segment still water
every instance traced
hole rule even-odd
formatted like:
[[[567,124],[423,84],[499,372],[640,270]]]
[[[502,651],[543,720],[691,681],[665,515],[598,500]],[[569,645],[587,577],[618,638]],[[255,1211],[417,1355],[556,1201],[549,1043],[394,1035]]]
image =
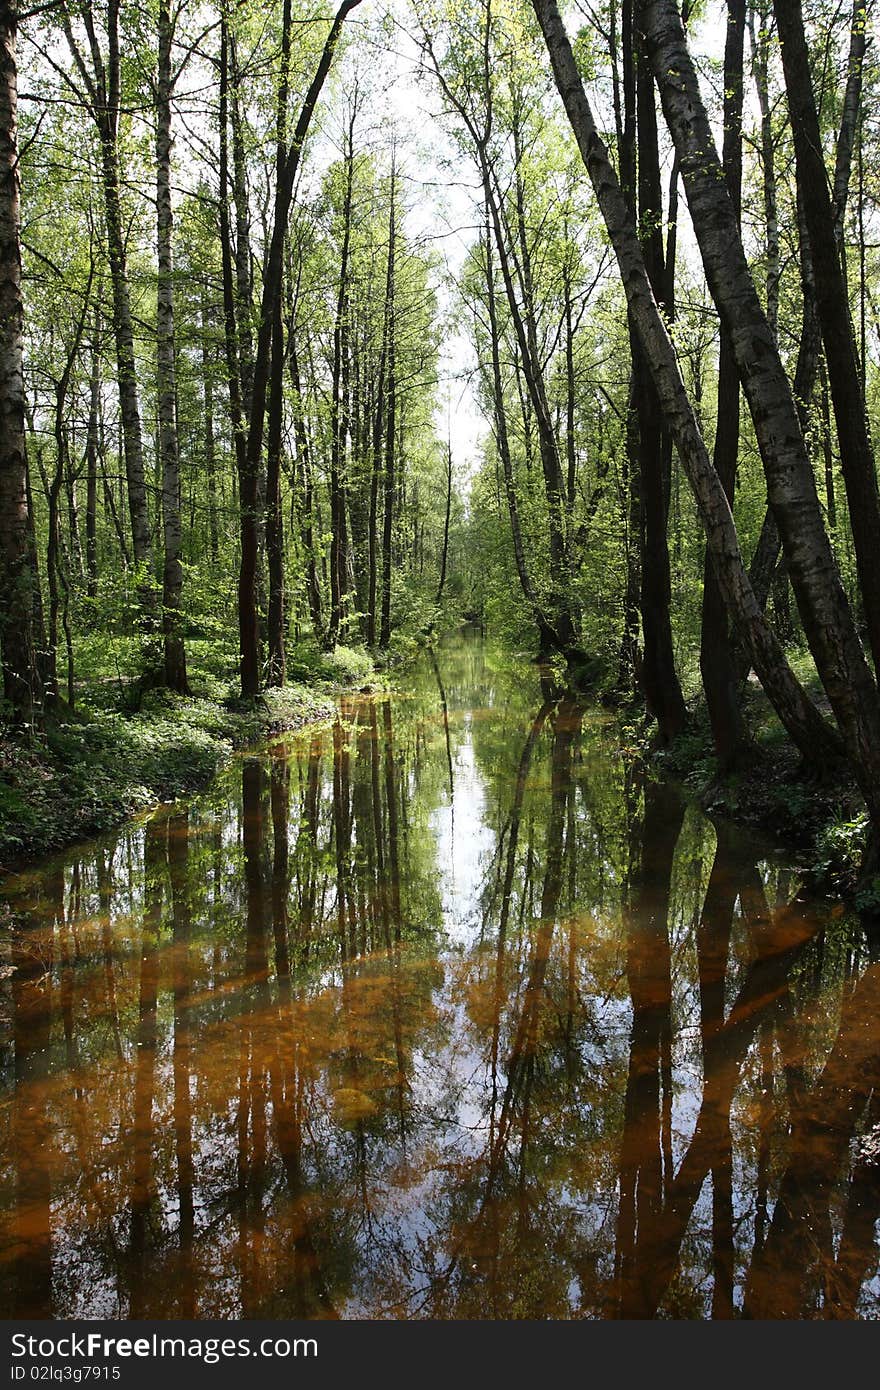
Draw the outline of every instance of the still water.
[[[647,778],[607,714],[544,699],[534,667],[513,668],[478,640],[459,637],[425,660],[400,696],[343,700],[337,722],[236,759],[206,796],[67,853],[3,885],[6,926],[0,997],[0,1315],[67,1318],[305,1318],[880,1317],[877,1230],[880,1172],[870,1136],[880,1121],[880,952],[835,904],[805,898],[790,858],[731,829]]]

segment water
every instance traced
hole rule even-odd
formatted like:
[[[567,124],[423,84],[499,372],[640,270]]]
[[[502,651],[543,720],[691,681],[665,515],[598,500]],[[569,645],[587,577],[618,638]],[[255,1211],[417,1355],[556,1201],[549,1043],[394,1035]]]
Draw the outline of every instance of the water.
[[[534,667],[512,667],[475,639],[456,638],[415,672],[402,696],[344,700],[335,726],[290,737],[231,765],[207,795],[52,860],[3,885],[8,926],[0,987],[0,1314],[7,1317],[256,1318],[878,1317],[880,1181],[869,1138],[880,1117],[880,962],[859,927],[833,903],[808,900],[786,856],[710,819],[644,774],[606,713],[544,702]]]

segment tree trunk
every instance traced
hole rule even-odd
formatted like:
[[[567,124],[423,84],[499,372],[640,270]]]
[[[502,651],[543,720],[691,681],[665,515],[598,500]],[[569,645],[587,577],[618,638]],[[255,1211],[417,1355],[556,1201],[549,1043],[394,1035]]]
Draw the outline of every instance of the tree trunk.
[[[766,310],[768,320],[775,336],[777,329],[780,278],[781,274],[775,167],[775,147],[768,73],[769,31],[769,10],[760,9],[760,33],[756,35],[754,21],[754,9],[750,7],[748,19],[753,72],[760,113],[762,185],[766,228]]]
[[[65,487],[67,504],[68,524],[69,564],[71,574],[76,576],[80,581],[85,577],[79,525],[79,511],[77,491],[78,471],[73,465],[68,448],[67,468],[65,478]]]
[[[397,406],[396,358],[395,250],[396,232],[396,167],[393,153],[390,184],[388,233],[389,237],[387,269],[386,302],[387,308],[386,395],[384,497],[382,544],[382,574],[380,630],[379,645],[387,650],[390,640],[391,624],[390,617],[391,593],[392,543],[395,506],[395,476],[394,459]]]
[[[774,0],[780,39],[796,158],[798,186],[808,233],[816,292],[816,303],[840,448],[842,473],[847,494],[855,554],[870,644],[876,668],[880,669],[880,495],[863,394],[860,367],[835,228],[835,217],[823,155],[800,0]]]
[[[120,190],[118,137],[121,75],[119,32],[120,0],[107,0],[105,23],[107,38],[107,56],[104,60],[97,41],[94,9],[89,3],[84,12],[90,48],[91,71],[75,39],[67,13],[63,13],[64,30],[73,60],[87,93],[86,104],[96,124],[101,148],[101,168],[108,255],[113,297],[113,315],[123,448],[133,555],[144,622],[148,630],[154,629],[156,618],[156,598],[153,569],[152,540],[144,468],[143,441],[138,392],[131,300]]]
[[[642,656],[640,644],[641,615],[640,598],[642,585],[641,579],[642,494],[640,472],[638,411],[636,401],[636,363],[639,353],[637,333],[630,322],[629,331],[631,366],[626,421],[626,448],[622,466],[625,471],[626,537],[626,582],[624,594],[624,627],[621,642],[617,688],[626,698],[641,682]],[[633,0],[621,0],[621,79],[616,85],[619,90],[616,106],[616,134],[621,189],[632,225],[636,225],[636,66],[633,49]],[[614,52],[615,74],[619,68]]]
[[[451,510],[453,469],[451,441],[447,445],[446,498],[444,528],[438,586],[435,598],[435,605],[439,606],[442,600],[446,580]]]
[[[800,233],[800,258],[802,301],[802,325],[793,388],[795,404],[805,439],[810,436],[810,404],[814,393],[821,341],[817,317],[815,285],[809,246],[798,199],[798,221]],[[765,609],[780,561],[781,542],[773,511],[768,506],[748,573],[761,609]],[[741,645],[736,657],[737,680],[741,684],[747,678],[750,662]],[[778,593],[782,588],[787,598],[788,575],[786,571],[779,582]],[[770,287],[768,281],[768,311],[770,306]],[[775,333],[775,316],[771,323]],[[790,619],[786,631],[790,634]]]
[[[382,445],[387,423],[386,416],[388,335],[390,326],[391,292],[392,288],[388,274],[391,249],[389,242],[388,265],[386,269],[386,280],[382,338],[377,376],[375,409],[373,419],[370,490],[368,520],[368,587],[367,610],[367,641],[369,646],[375,646],[377,629],[378,529],[378,502],[382,465]]]
[[[97,598],[98,574],[97,533],[97,488],[99,441],[100,379],[100,310],[96,305],[94,313],[94,335],[90,351],[89,410],[87,428],[86,451],[87,498],[86,505],[86,555],[87,593],[89,598]]]
[[[219,218],[224,314],[224,334],[229,405],[235,450],[237,478],[240,502],[249,489],[245,480],[248,473],[248,442],[243,411],[237,328],[236,299],[229,207],[228,119],[229,41],[225,12],[221,12],[221,26],[219,102]],[[244,602],[242,598],[243,577],[240,570],[238,614],[243,693],[256,694],[259,686],[259,637],[256,608],[255,576],[256,558],[256,523],[254,517],[253,544],[253,561],[250,555],[251,528],[249,519],[242,510],[240,514],[241,535],[248,538],[247,565],[245,570],[245,548],[243,543],[241,564],[244,575]]]
[[[571,530],[576,491],[577,459],[576,423],[576,383],[574,353],[574,326],[570,268],[567,257],[563,269],[563,304],[565,339],[565,406],[566,428],[566,508],[569,531]]]
[[[276,190],[273,228],[264,266],[263,286],[254,370],[252,398],[246,449],[239,490],[241,552],[238,593],[241,689],[244,696],[251,697],[259,692],[259,663],[256,585],[258,550],[258,488],[275,303],[282,290],[283,250],[294,185],[304,143],[321,90],[331,65],[344,21],[361,0],[343,0],[334,18],[311,83],[304,99]]]
[[[831,434],[830,410],[827,375],[823,361],[820,366],[821,431],[827,519],[828,525],[833,535],[837,525],[837,510]]]
[[[740,705],[739,690],[726,610],[708,553],[705,557],[700,658],[700,667],[716,753],[722,771],[734,765],[747,738]],[[742,154],[743,56],[746,0],[728,0],[724,68],[723,163],[728,191],[738,221],[741,207]],[[733,509],[739,442],[740,410],[739,379],[729,332],[722,325],[720,339],[716,428],[713,463]]]
[[[250,222],[246,170],[246,159],[240,99],[240,90],[243,78],[239,67],[235,35],[230,32],[228,36],[229,86],[229,105],[232,139],[232,172],[231,187],[235,216],[235,314],[243,414],[247,420],[250,413],[254,367],[252,323],[253,307],[253,287],[251,265]]]
[[[285,557],[280,464],[282,442],[284,337],[283,316],[279,297],[275,312],[270,368],[271,380],[268,404],[265,534],[269,586],[267,623],[268,657],[267,685],[283,687],[286,677],[286,656],[285,585],[284,562]]]
[[[163,632],[165,684],[180,694],[188,693],[185,647],[182,630],[181,599],[183,583],[181,556],[180,475],[177,417],[172,233],[171,164],[172,131],[171,124],[173,22],[168,0],[160,0],[158,16],[158,65],[156,98],[157,236],[157,403],[161,480],[164,553],[163,576]]]
[[[635,335],[632,355],[639,428],[639,470],[641,486],[641,605],[644,651],[640,677],[648,708],[657,720],[661,738],[668,743],[684,728],[687,715],[674,661],[671,621],[671,589],[667,535],[668,506],[671,469],[671,443],[651,378]],[[662,304],[668,287],[663,255],[661,187],[655,101],[650,72],[640,40],[635,50],[638,147],[637,183],[639,222],[646,268],[655,297]]]
[[[498,202],[493,187],[492,173],[484,140],[478,139],[477,150],[484,187],[484,196],[489,209],[503,282],[520,355],[520,361],[537,427],[539,448],[548,510],[548,534],[550,573],[551,606],[557,649],[564,654],[574,647],[574,629],[568,596],[564,514],[565,490],[559,454],[534,334],[534,324],[520,308]]]
[[[15,724],[27,728],[38,720],[42,698],[38,677],[33,625],[33,575],[29,556],[23,372],[23,309],[21,288],[20,195],[17,130],[16,16],[11,7],[5,6],[0,14],[0,592],[0,646],[2,650],[3,692]]]
[[[623,598],[624,616],[616,686],[619,695],[627,699],[641,687],[642,652],[640,644],[641,626],[641,555],[642,503],[639,452],[639,426],[636,402],[636,373],[631,367],[627,398],[627,410],[625,424],[625,450],[621,461],[622,481],[622,498],[625,522],[626,578]],[[638,349],[637,330],[630,324],[630,354],[632,359]]]
[[[727,497],[710,461],[680,374],[673,347],[648,281],[640,246],[610,160],[596,128],[577,65],[554,0],[532,0],[546,42],[556,80],[616,255],[629,310],[635,323],[664,414],[695,495],[725,602],[748,643],[755,667],[779,717],[806,758],[838,756],[840,744],[794,676],[775,637],[758,606],[746,574]],[[880,812],[880,797],[871,797]]]
[[[502,239],[499,243],[499,261],[522,359],[522,367],[528,390],[528,399],[535,416],[548,511],[550,567],[554,614],[560,639],[566,649],[573,647],[575,635],[575,618],[571,593],[565,520],[567,492],[556,431],[553,426],[537,335],[537,325],[531,256],[527,235],[521,147],[520,104],[515,101],[512,122],[514,157],[514,179],[519,263],[517,267],[515,254],[508,255]],[[493,195],[491,206],[497,236],[502,236],[500,204]],[[508,267],[517,269],[522,298],[521,311]],[[486,82],[492,80],[487,71]],[[485,148],[481,156],[486,160]]]
[[[46,706],[57,704],[59,697],[57,674],[58,621],[61,608],[60,582],[65,591],[64,622],[68,653],[68,692],[73,692],[73,665],[68,616],[68,600],[69,580],[62,572],[59,516],[61,492],[64,479],[70,472],[68,436],[64,417],[68,392],[90,304],[94,267],[92,264],[79,318],[75,326],[62,375],[55,384],[54,434],[55,446],[55,470],[51,482],[47,482],[46,491],[48,507],[47,546],[47,579],[49,598],[48,621],[48,643],[46,653],[45,692]]]
[[[268,685],[283,687],[286,677],[286,640],[283,512],[281,498],[281,459],[283,412],[284,336],[282,293],[278,293],[274,307],[267,430],[266,497],[266,549],[269,587],[268,610]],[[291,11],[291,0],[283,0],[281,66],[277,104],[276,182],[280,181],[285,152],[289,78]]]
[[[489,206],[487,199],[485,235],[485,269],[492,365],[492,394],[496,447],[501,461],[510,522],[515,564],[521,588],[538,629],[542,653],[546,654],[558,646],[558,639],[540,605],[528,570],[522,535],[519,507],[510,448],[500,356],[500,334],[495,293]]]
[[[202,343],[201,349],[204,416],[203,454],[208,495],[208,512],[210,555],[213,565],[217,564],[219,557],[219,539],[217,505],[216,447],[215,434],[213,380],[214,356],[211,344],[211,318],[206,299],[203,299],[201,311]]]
[[[295,326],[292,315],[288,336],[289,371],[293,390],[293,410],[300,493],[299,506],[301,537],[305,553],[307,598],[314,633],[319,644],[323,644],[323,624],[321,592],[314,552],[312,463],[308,428],[306,422],[301,379],[296,344]]]
[[[345,155],[345,186],[342,210],[343,231],[340,258],[338,292],[334,326],[331,395],[331,437],[330,482],[331,533],[330,550],[331,610],[327,641],[331,649],[339,639],[347,590],[348,546],[345,499],[348,445],[350,432],[348,381],[349,373],[350,311],[350,267],[354,165],[353,143],[356,103],[354,98],[350,108]],[[392,168],[391,195],[393,204],[395,179]]]
[[[850,32],[850,45],[847,68],[847,77],[836,149],[832,202],[835,232],[842,269],[845,277],[846,271],[844,236],[844,222],[850,182],[853,155],[861,117],[863,68],[866,49],[868,21],[868,0],[854,0]]]
[[[133,559],[139,574],[138,585],[142,603],[151,626],[155,612],[152,547],[144,468],[141,423],[137,389],[134,343],[126,254],[119,197],[118,163],[115,141],[102,132],[102,152],[108,249],[112,283],[118,381]]]
[[[778,525],[804,629],[823,684],[846,741],[875,823],[880,825],[880,713],[876,687],[861,644],[824,525],[811,464],[775,339],[762,308],[747,264],[681,22],[673,0],[646,0],[643,11],[647,42],[666,117],[679,154],[691,216],[711,294],[731,338],[741,380],[751,412],[768,484],[768,498]]]

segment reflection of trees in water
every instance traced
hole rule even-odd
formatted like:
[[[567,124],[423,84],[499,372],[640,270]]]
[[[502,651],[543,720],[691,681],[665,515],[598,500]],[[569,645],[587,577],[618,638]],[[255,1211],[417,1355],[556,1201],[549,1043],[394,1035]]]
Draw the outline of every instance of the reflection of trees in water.
[[[810,1261],[801,1247],[791,1259],[792,1232],[803,1247],[815,1238],[817,1193],[825,1212],[841,1197],[838,1179],[845,1148],[872,1095],[873,1071],[844,1039],[846,1016],[825,1067],[832,1067],[840,1050],[849,1063],[846,1078],[835,1072],[836,1110],[813,1088],[811,1114],[835,1116],[836,1146],[807,1200],[788,1196],[800,1180],[785,1168],[768,1235],[762,1229],[761,1208],[767,1209],[769,1130],[783,1131],[795,1073],[803,1085],[811,1060],[803,1055],[809,1040],[794,1011],[791,978],[803,968],[817,924],[797,901],[769,909],[762,879],[738,836],[721,823],[696,935],[697,1054],[704,1076],[700,1109],[684,1156],[673,1162],[672,1004],[669,917],[673,863],[682,830],[682,808],[673,795],[649,783],[642,790],[643,811],[630,858],[629,906],[625,904],[627,985],[632,1007],[614,1236],[605,1252],[586,1249],[567,1185],[578,1165],[564,1158],[582,1139],[589,1145],[597,1097],[567,1114],[568,1132],[549,1124],[554,1105],[535,1089],[541,1072],[558,1085],[566,1053],[571,1098],[577,1095],[577,1068],[571,1068],[572,951],[550,964],[559,883],[560,809],[565,804],[567,883],[578,882],[572,789],[562,797],[563,741],[554,727],[540,920],[529,936],[528,955],[517,967],[520,993],[509,988],[507,938],[525,786],[536,738],[547,716],[543,709],[529,732],[512,783],[509,817],[502,822],[483,902],[484,928],[497,923],[493,988],[479,994],[479,1029],[489,1038],[487,1146],[455,1173],[455,1190],[446,1190],[434,1222],[449,1233],[446,1260],[435,1258],[420,1309],[432,1316],[512,1316],[521,1311],[524,1280],[542,1315],[566,1315],[571,1279],[582,1273],[591,1281],[582,1306],[624,1317],[647,1317],[679,1309],[732,1317],[750,1266],[769,1264],[770,1316],[809,1316],[819,1308],[813,1277],[813,1299],[784,1301],[779,1271],[787,1267],[801,1290]],[[856,1292],[877,1263],[873,1226],[877,1213],[876,1169],[863,1162],[854,1169],[846,1195],[839,1255],[824,1272],[824,1306],[831,1315],[854,1316]],[[734,1191],[734,1130],[741,1144],[756,1140],[759,1157],[752,1212],[744,1220],[742,1191]],[[746,1131],[733,1105],[757,1057],[760,1069],[757,1125]],[[879,1057],[867,995],[851,1007],[874,1068]],[[813,1131],[803,1141],[795,1118],[791,1143],[809,1174],[822,1150]],[[692,1229],[707,1182],[711,1196],[709,1247],[701,1253]],[[775,1047],[782,1062],[776,1097],[765,1094]],[[735,918],[745,936],[745,960],[733,957]],[[529,1261],[537,1254],[546,1277],[543,1282]],[[530,851],[523,860],[528,877],[537,862]],[[753,1224],[753,1249],[743,1239],[750,1218]],[[510,1042],[499,1078],[502,1036]],[[528,1235],[540,1223],[542,1239],[530,1245]],[[530,901],[530,885],[519,883],[520,899]],[[704,1311],[699,1282],[712,1291]],[[614,1279],[602,1274],[613,1251]],[[546,1181],[555,1160],[564,1170]]]
[[[533,1169],[543,1166],[541,1130],[546,1120],[547,1096],[565,1082],[552,1065],[552,1045],[570,1024],[554,1013],[548,977],[567,867],[577,852],[569,806],[573,794],[572,759],[582,716],[576,704],[565,701],[543,705],[532,722],[517,762],[510,810],[503,823],[483,898],[484,931],[490,922],[498,922],[490,989],[479,997],[489,1001],[490,1019],[482,1017],[480,1033],[490,1033],[488,1111],[482,1131],[486,1144],[454,1172],[454,1188],[440,1199],[447,1206],[445,1259],[427,1251],[430,1279],[416,1306],[428,1316],[516,1316],[525,1313],[523,1298],[536,1297],[543,1316],[564,1316],[569,1273],[552,1249],[555,1221]],[[552,739],[549,757],[549,792],[541,852],[540,913],[536,926],[518,944],[517,957],[511,961],[508,934],[523,810],[536,744],[548,723]],[[529,845],[524,860],[531,872],[539,861]],[[516,988],[509,989],[511,968],[515,972]],[[521,902],[527,886],[520,882]]]
[[[681,829],[684,809],[680,799],[663,787],[648,783],[644,789],[644,812],[639,840],[640,860],[631,889],[631,902],[623,907],[626,936],[626,972],[632,1015],[622,1137],[619,1161],[619,1192],[615,1268],[620,1316],[645,1316],[633,1308],[639,1275],[641,1235],[662,1207],[666,1188],[672,1176],[671,962],[668,919],[673,856]]]
[[[16,1237],[13,1272],[14,1288],[11,1316],[38,1318],[52,1316],[52,1250],[50,1150],[52,1139],[45,1094],[47,1083],[53,1004],[54,941],[49,921],[64,930],[64,876],[56,870],[47,875],[42,927],[37,927],[31,937],[14,937],[11,963],[14,969],[11,986],[13,1029],[14,1103],[12,1109],[11,1150],[16,1159],[12,1176]]]
[[[523,692],[479,651],[452,662],[431,659],[408,701],[351,700],[334,727],[244,759],[202,804],[168,811],[21,887],[14,909],[37,924],[15,937],[6,1078],[14,1103],[2,1109],[3,1256],[17,1316],[97,1311],[126,1316],[331,1317],[353,1312],[446,1316],[856,1316],[876,1264],[877,1168],[853,1153],[853,1137],[877,1121],[879,968],[851,925],[819,919],[727,826],[711,825],[613,751],[589,714],[553,692],[530,721],[523,719]],[[470,946],[448,950],[442,937],[436,812],[448,806],[459,830],[470,783],[458,770],[470,740],[492,847],[479,864],[479,926]]]

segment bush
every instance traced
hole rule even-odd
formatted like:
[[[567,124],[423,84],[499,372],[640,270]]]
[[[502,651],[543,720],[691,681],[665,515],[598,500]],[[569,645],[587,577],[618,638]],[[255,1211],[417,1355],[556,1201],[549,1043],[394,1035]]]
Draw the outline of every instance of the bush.
[[[374,671],[372,659],[363,647],[356,648],[337,645],[332,653],[326,654],[322,666],[322,674],[335,683],[348,686],[356,686],[366,683],[372,678]]]
[[[288,674],[291,679],[312,682],[324,682],[335,687],[350,688],[373,683],[375,679],[375,664],[364,646],[351,647],[337,644],[331,653],[322,651],[314,641],[304,641],[297,645],[288,660]]]

